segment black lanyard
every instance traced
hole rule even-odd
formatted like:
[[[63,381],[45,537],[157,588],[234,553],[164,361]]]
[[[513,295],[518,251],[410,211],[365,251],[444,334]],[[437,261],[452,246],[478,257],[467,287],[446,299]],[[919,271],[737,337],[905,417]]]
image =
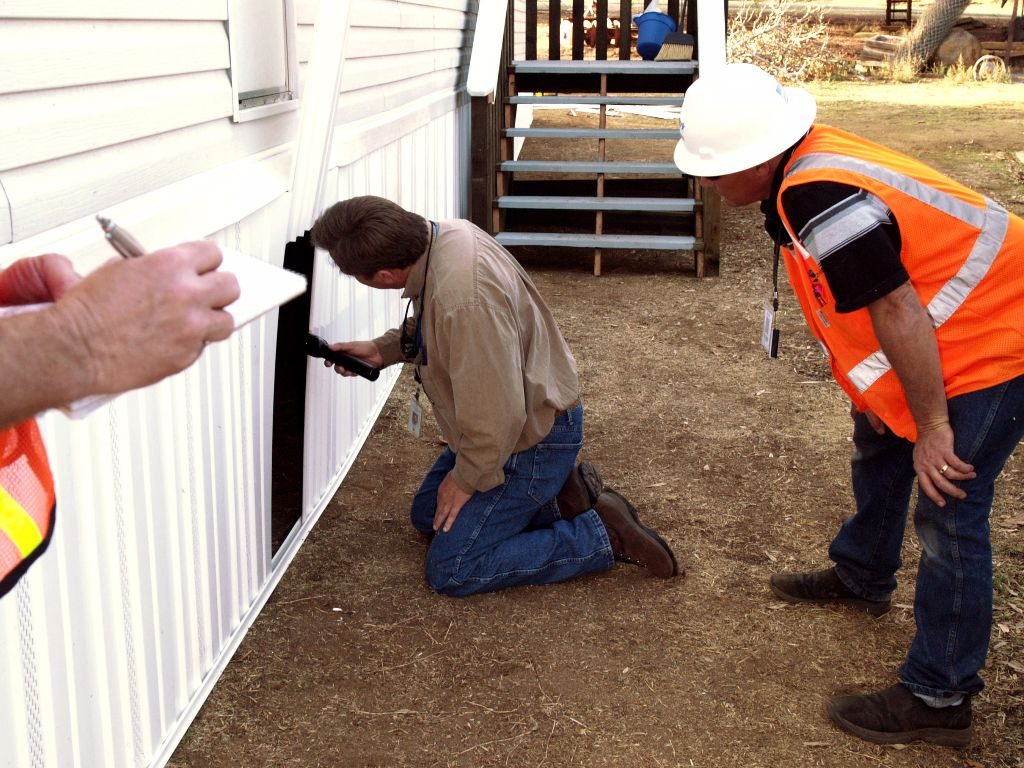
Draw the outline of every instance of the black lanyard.
[[[416,360],[414,375],[416,382],[420,384],[419,369],[420,365],[428,365],[427,353],[422,332],[423,318],[426,308],[427,282],[429,271],[429,263],[433,245],[439,232],[439,225],[431,220],[431,235],[428,247],[424,269],[424,276],[420,294],[420,310],[416,317],[416,327],[413,339],[409,339],[406,333],[406,320],[414,299],[409,299],[401,328],[400,344],[404,356]]]
[[[778,284],[781,244],[777,239],[774,244],[773,255],[772,288],[773,286],[772,297],[772,306],[773,312],[777,312],[779,308],[779,293]]]

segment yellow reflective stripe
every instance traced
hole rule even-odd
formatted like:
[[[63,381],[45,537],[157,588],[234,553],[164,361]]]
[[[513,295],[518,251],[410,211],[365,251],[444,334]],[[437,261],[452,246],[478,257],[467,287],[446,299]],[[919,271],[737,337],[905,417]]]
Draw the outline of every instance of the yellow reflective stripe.
[[[27,556],[42,543],[42,535],[36,523],[20,504],[16,501],[0,485],[0,530],[10,538],[23,557]]]

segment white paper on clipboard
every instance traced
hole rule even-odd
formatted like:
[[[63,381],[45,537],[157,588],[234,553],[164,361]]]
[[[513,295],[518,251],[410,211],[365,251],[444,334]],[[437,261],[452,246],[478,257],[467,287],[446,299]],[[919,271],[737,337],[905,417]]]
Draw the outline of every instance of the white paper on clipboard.
[[[306,291],[307,279],[302,275],[260,260],[235,250],[222,247],[223,261],[219,270],[233,273],[239,282],[240,298],[224,308],[233,316],[236,330]],[[118,395],[90,395],[59,409],[72,419],[81,418]],[[0,308],[0,317],[45,308],[50,304],[34,304]]]
[[[307,286],[306,278],[300,274],[265,262],[232,249],[222,248],[224,260],[219,270],[234,273],[240,285],[240,298],[225,308],[234,318],[236,330],[273,309],[304,293]]]

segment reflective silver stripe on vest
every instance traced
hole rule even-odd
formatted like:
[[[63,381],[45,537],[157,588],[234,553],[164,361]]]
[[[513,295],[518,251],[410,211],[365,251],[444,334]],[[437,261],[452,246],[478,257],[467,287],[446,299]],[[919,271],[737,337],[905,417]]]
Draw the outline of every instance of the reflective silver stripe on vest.
[[[787,177],[801,171],[815,169],[837,169],[848,170],[878,181],[981,231],[970,253],[958,272],[939,290],[927,307],[933,325],[936,329],[946,322],[963,303],[987,273],[1003,245],[1008,227],[1009,216],[1006,210],[988,198],[984,197],[985,209],[979,208],[896,171],[864,160],[834,153],[813,153],[796,159],[787,172]],[[868,356],[846,374],[859,393],[863,393],[892,367],[884,353],[879,349]]]
[[[945,284],[928,305],[928,311],[936,328],[945,323],[963,303],[988,272],[1004,243],[1009,223],[1009,216],[1006,210],[986,197],[986,222],[975,243],[970,254],[958,272]]]
[[[850,242],[858,239],[890,220],[890,212],[886,205],[875,195],[865,190],[859,190],[809,220],[799,233],[800,240],[810,252],[814,253],[819,264],[823,264],[830,255]]]

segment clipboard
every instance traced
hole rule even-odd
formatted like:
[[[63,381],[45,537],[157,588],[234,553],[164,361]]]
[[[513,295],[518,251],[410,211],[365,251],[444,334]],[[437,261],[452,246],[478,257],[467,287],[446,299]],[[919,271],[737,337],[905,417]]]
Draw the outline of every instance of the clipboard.
[[[224,308],[234,317],[236,330],[275,308],[304,293],[307,287],[307,281],[304,275],[268,263],[232,249],[222,248],[223,262],[218,270],[234,273],[241,289],[239,299]]]
[[[226,306],[225,310],[233,316],[235,331],[306,291],[307,283],[305,276],[258,259],[233,249],[222,247],[223,261],[218,270],[233,273],[240,284],[240,296],[236,301]],[[80,419],[114,398],[118,394],[105,394],[85,397],[60,408],[61,412],[73,419]],[[0,317],[43,309],[51,304],[18,305],[0,308]]]

